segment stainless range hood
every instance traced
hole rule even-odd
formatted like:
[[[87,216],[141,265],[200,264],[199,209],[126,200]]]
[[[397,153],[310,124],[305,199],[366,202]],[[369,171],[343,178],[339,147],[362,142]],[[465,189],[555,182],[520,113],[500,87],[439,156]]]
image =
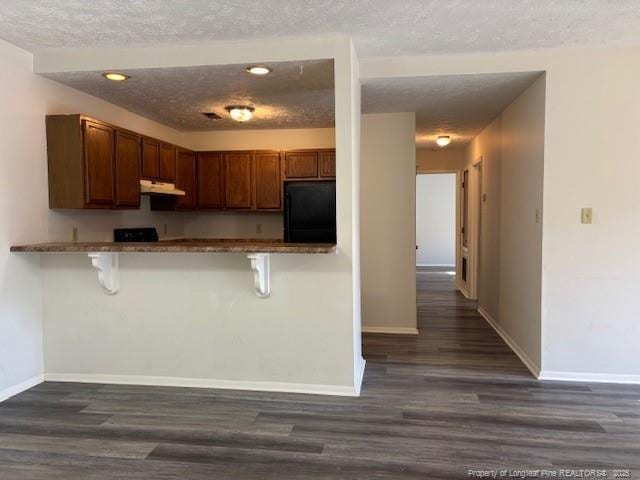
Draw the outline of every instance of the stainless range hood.
[[[175,188],[175,184],[171,183],[157,182],[149,180],[140,180],[140,184],[141,194],[173,195],[178,196],[185,196],[186,192]]]

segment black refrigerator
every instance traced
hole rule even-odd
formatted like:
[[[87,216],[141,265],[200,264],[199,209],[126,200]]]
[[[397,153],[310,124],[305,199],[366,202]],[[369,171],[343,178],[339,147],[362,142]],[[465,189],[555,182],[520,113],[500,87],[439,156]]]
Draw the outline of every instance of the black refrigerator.
[[[336,243],[336,186],[335,181],[294,181],[285,183],[284,236],[285,242],[296,243]]]

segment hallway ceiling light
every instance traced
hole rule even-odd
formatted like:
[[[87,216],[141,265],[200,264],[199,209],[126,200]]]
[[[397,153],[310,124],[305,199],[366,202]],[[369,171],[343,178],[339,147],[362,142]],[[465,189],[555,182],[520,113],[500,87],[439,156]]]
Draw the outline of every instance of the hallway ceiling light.
[[[260,75],[260,76],[269,74],[271,71],[271,69],[265,66],[261,65],[257,65],[253,66],[246,67],[246,71],[254,75]]]
[[[130,76],[120,72],[103,72],[103,77],[109,80],[119,82],[124,81],[130,78]]]
[[[239,122],[245,122],[251,119],[255,109],[249,106],[235,105],[225,106],[225,108],[229,113],[232,119]]]
[[[451,143],[451,139],[450,136],[438,136],[437,140],[436,138],[436,143],[441,147],[445,147]]]

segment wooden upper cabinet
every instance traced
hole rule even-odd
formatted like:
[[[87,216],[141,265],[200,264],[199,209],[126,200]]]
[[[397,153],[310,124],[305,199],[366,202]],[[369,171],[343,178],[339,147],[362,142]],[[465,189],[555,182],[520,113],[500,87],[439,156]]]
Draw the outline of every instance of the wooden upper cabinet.
[[[336,175],[336,154],[334,150],[329,151],[319,151],[319,171],[320,177],[326,178],[335,177]]]
[[[318,151],[289,151],[284,153],[285,161],[285,178],[309,178],[318,177]]]
[[[163,181],[168,182],[175,182],[176,166],[176,153],[175,148],[172,144],[161,143],[159,147],[159,169],[158,178]]]
[[[252,152],[223,152],[224,181],[225,187],[225,207],[229,209],[251,209],[253,205],[253,197],[252,192],[253,178]]]
[[[115,198],[114,171],[114,129],[104,124],[89,120],[83,120],[84,146],[85,200],[88,205],[113,205]]]
[[[160,179],[160,142],[150,138],[143,138],[142,143],[142,177],[147,179],[154,180]]]
[[[279,152],[256,152],[254,158],[255,194],[255,208],[258,210],[278,210],[282,208],[282,191],[281,162]]]
[[[129,132],[117,130],[115,132],[115,205],[119,207],[140,207],[140,177],[141,145],[139,136]]]
[[[197,205],[197,189],[196,166],[196,156],[195,152],[180,148],[177,148],[176,159],[176,167],[175,184],[176,188],[185,191],[187,195],[177,197],[176,209],[187,210],[195,209]]]
[[[197,154],[198,197],[198,207],[202,209],[224,209],[224,203],[223,163],[221,152],[202,152]]]

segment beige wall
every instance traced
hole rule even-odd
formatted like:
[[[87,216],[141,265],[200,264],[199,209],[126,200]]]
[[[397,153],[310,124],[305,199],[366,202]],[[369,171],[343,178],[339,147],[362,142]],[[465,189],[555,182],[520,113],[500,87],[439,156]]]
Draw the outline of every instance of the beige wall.
[[[495,322],[534,371],[539,371],[541,363],[541,301],[542,227],[541,223],[545,126],[545,77],[542,76],[513,102],[466,147],[467,162],[469,166],[481,163],[481,191],[485,200],[480,202],[480,237],[478,267],[478,306],[482,313]],[[480,195],[474,195],[472,201],[477,204]]]
[[[335,129],[331,128],[317,129],[244,130],[239,131],[189,132],[183,134],[184,141],[192,148],[199,151],[212,150],[238,150],[316,148],[334,148],[336,143],[335,138]],[[283,215],[279,213],[268,213],[196,212],[182,216],[185,220],[185,235],[194,238],[236,238],[240,237],[259,238],[283,238]]]
[[[182,221],[169,214],[150,214],[147,198],[143,199],[142,209],[138,211],[53,211],[48,209],[48,195],[45,126],[45,114],[84,113],[146,134],[182,144],[182,138],[178,132],[103,101],[32,74],[32,55],[0,40],[0,105],[0,228],[0,399],[15,392],[14,388],[36,381],[43,372],[43,325],[41,263],[39,254],[10,254],[9,247],[13,244],[71,239],[72,228],[77,228],[81,240],[112,240],[112,229],[119,226],[156,226],[162,235],[167,225],[167,235],[183,235]],[[85,256],[85,266],[90,269]]]
[[[182,135],[184,140],[193,150],[236,150],[259,149],[279,149],[316,148],[335,148],[335,128],[317,128],[315,129],[293,129],[259,130],[218,131],[204,132],[187,132]]]
[[[361,237],[362,320],[363,329],[369,331],[382,330],[409,333],[416,330],[415,234],[415,116],[412,112],[387,114],[368,114],[362,116],[361,151]]]
[[[502,129],[503,119],[501,115],[492,122],[466,146],[466,163],[471,169],[474,164],[481,162],[482,168],[481,175],[482,193],[486,195],[485,201],[480,203],[480,237],[478,269],[478,285],[477,294],[479,307],[492,318],[497,320],[499,316],[500,270],[500,228],[501,200],[500,191],[502,148]],[[471,197],[471,201],[477,205],[479,198],[476,188],[471,190],[475,193]]]
[[[545,79],[543,75],[502,113],[502,142],[500,236],[500,310],[498,321],[500,325],[526,354],[534,365],[539,369],[541,365],[541,321],[542,255],[542,211],[545,119]]]
[[[459,148],[446,148],[437,150],[420,148],[416,149],[416,168],[417,173],[426,173],[445,172],[454,170],[461,170],[464,166],[466,162],[465,152],[465,148],[461,147]]]

